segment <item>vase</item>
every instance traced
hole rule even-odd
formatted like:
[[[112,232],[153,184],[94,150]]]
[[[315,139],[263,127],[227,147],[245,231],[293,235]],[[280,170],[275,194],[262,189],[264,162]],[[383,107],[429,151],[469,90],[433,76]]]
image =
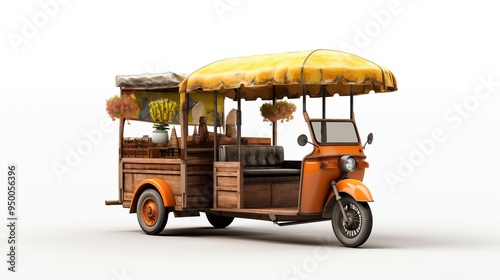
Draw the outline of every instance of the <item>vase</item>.
[[[202,115],[199,119],[199,129],[200,143],[206,143],[208,140],[208,136],[207,121],[207,117],[203,116]]]
[[[168,143],[169,138],[168,137],[168,130],[156,129],[152,131],[152,143],[161,144]]]

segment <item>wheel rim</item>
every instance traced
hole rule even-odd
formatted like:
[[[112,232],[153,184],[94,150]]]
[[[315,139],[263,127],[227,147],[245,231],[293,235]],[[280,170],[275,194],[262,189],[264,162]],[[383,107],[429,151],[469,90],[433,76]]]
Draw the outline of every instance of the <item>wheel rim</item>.
[[[141,208],[141,213],[142,219],[147,226],[150,227],[154,226],[157,222],[159,213],[157,204],[156,203],[153,199],[148,197],[143,202]]]
[[[348,238],[355,238],[361,231],[362,218],[361,211],[356,205],[352,203],[347,203],[349,204],[344,205],[344,210],[346,214],[347,218],[346,222],[343,221],[343,217],[341,212],[338,218],[339,227],[343,235]]]

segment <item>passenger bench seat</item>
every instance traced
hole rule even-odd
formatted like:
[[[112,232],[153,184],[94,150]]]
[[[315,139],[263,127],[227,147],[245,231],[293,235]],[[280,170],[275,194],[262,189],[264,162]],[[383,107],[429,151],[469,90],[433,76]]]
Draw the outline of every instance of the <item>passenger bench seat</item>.
[[[275,177],[300,176],[300,169],[283,168],[284,158],[284,150],[282,146],[270,145],[241,145],[241,158],[243,165],[243,173],[245,178],[252,177]],[[219,149],[219,161],[230,161],[232,162],[237,161],[238,151],[237,145],[222,145]]]

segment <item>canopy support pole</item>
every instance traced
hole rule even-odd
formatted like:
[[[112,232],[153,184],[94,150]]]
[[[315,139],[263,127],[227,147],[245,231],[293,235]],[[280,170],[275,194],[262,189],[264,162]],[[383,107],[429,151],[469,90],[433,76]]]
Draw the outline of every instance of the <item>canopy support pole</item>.
[[[119,152],[118,163],[119,161],[118,167],[119,177],[118,181],[119,186],[118,195],[118,203],[121,204],[123,203],[123,194],[124,190],[123,177],[124,179],[122,167],[123,147],[123,139],[125,123],[125,118],[120,118],[119,129],[119,144],[118,142],[119,148]],[[122,96],[123,94],[123,90],[121,89],[120,91]]]
[[[303,109],[303,113],[306,113],[306,90],[305,85],[302,85],[302,95],[303,99],[302,101]]]
[[[326,97],[325,86],[323,85],[321,86],[322,102],[322,118],[325,119],[326,117]]]
[[[188,128],[188,124],[189,102],[189,93],[186,92],[184,101],[182,105],[181,112],[181,131],[182,129],[181,136],[181,149],[182,153],[181,158],[183,161],[187,160],[187,148]]]
[[[326,117],[326,95],[324,86],[321,86],[321,90],[322,104],[322,119],[325,119]],[[323,143],[327,142],[327,133],[326,124],[323,120],[321,123],[321,142]]]
[[[217,161],[218,159],[218,141],[217,137],[218,119],[218,114],[217,110],[218,100],[218,92],[216,89],[214,92],[214,109],[213,113],[214,117],[214,133],[213,131],[214,139],[214,161]]]
[[[350,85],[350,118],[353,119],[354,119],[354,115],[353,102],[354,98],[353,100],[353,85]]]
[[[272,124],[272,145],[277,145],[277,124],[275,120]],[[273,97],[272,104],[275,105],[276,101],[276,95],[275,88],[273,85]]]
[[[238,161],[241,162],[241,126],[242,122],[241,109],[241,88],[238,88],[237,91],[237,103],[238,101],[237,110],[237,119],[236,123],[237,127],[237,139]]]

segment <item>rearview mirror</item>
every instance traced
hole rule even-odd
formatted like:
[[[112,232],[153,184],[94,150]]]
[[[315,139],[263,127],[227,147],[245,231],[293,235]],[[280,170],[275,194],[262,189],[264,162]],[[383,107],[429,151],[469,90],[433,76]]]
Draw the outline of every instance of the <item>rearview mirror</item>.
[[[370,146],[372,144],[373,140],[373,133],[369,133],[367,137],[367,142]]]
[[[306,135],[304,134],[302,134],[298,136],[297,142],[300,146],[304,146],[308,143],[308,139]]]
[[[363,150],[368,143],[369,145],[372,144],[373,140],[373,133],[369,133],[367,137],[367,140],[363,146]]]

